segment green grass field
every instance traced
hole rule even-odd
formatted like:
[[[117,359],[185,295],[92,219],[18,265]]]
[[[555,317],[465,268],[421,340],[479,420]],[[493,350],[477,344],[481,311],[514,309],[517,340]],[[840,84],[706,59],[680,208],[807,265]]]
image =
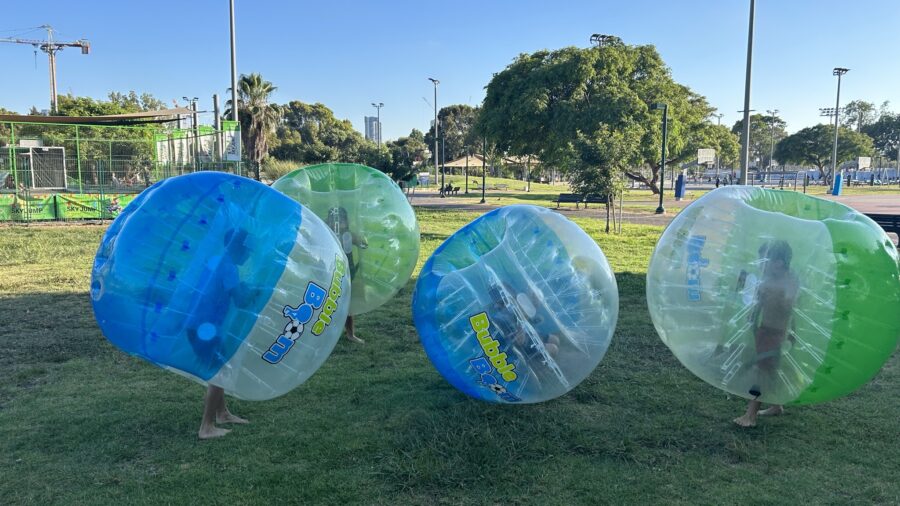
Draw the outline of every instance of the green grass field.
[[[900,361],[896,355],[874,381],[849,397],[814,407],[789,408],[785,417],[764,420],[756,429],[740,430],[729,422],[744,409],[744,402],[706,385],[683,368],[656,336],[645,304],[645,269],[660,229],[626,224],[622,235],[603,235],[600,220],[577,219],[604,249],[617,275],[621,300],[619,324],[609,353],[591,377],[567,395],[541,405],[503,406],[485,404],[458,393],[435,371],[424,354],[411,321],[410,300],[414,280],[382,310],[358,317],[358,333],[368,341],[363,347],[342,340],[326,363],[307,383],[281,398],[265,402],[231,401],[232,411],[253,421],[219,440],[197,441],[203,387],[115,350],[101,335],[93,319],[87,290],[93,253],[105,228],[88,225],[0,227],[0,504],[560,504],[900,504],[900,428]],[[441,241],[477,214],[419,209],[423,244],[420,265]]]
[[[549,184],[531,183],[531,190],[525,193],[525,182],[513,179],[487,177],[486,182],[487,189],[485,196],[487,203],[495,205],[529,204],[553,208],[558,205],[552,201],[561,193],[571,193],[567,183]],[[632,213],[655,214],[659,197],[647,189],[628,188],[624,195],[624,211]],[[459,194],[451,197],[453,202],[472,204],[480,202],[481,190],[470,183],[469,194],[465,194],[464,178],[459,175],[446,175],[446,182],[461,188]],[[666,187],[665,192],[665,206],[668,212],[677,213],[688,204],[707,193],[708,189],[695,189],[689,184],[685,200],[676,202],[673,198],[672,190]],[[842,195],[900,195],[900,186],[864,186],[843,187]],[[828,193],[827,185],[809,185],[806,192],[811,195],[822,196]],[[504,190],[491,189],[498,184],[505,184],[509,187]],[[470,176],[470,182],[478,181],[480,185],[481,178]],[[562,204],[562,206],[574,208],[574,204]],[[798,187],[798,191],[802,191],[802,187]],[[432,186],[431,191],[437,191]],[[785,189],[793,189],[786,186]]]

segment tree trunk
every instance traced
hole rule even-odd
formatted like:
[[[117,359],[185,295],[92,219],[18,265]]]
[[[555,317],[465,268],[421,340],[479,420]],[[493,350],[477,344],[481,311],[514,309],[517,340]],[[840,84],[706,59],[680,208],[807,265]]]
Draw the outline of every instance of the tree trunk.
[[[648,179],[644,174],[629,172],[628,170],[624,171],[625,176],[632,180],[640,182],[647,185],[651,190],[653,194],[659,194],[659,186],[657,185],[659,172],[658,168],[652,168],[652,177]]]
[[[610,230],[610,211],[609,204],[607,201],[606,208],[606,220],[605,233],[609,234]]]

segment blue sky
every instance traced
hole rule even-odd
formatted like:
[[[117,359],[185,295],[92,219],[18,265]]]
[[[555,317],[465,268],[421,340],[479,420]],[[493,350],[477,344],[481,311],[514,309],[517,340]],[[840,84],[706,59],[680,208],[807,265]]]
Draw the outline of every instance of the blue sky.
[[[548,2],[500,0],[437,2],[384,2],[236,0],[238,73],[258,72],[278,86],[274,101],[322,102],[362,131],[364,115],[374,115],[373,101],[384,102],[382,120],[385,139],[406,135],[413,128],[426,129],[434,112],[422,97],[432,101],[433,89],[428,77],[440,78],[438,104],[479,104],[492,74],[501,71],[519,53],[573,46],[587,47],[591,33],[615,34],[630,44],[655,44],[677,80],[706,96],[724,115],[723,124],[732,125],[742,108],[749,0],[603,1]],[[227,0],[129,2],[44,0],[37,8],[6,8],[0,22],[0,38],[16,35],[43,24],[52,24],[64,41],[87,37],[94,47],[87,57],[70,48],[58,57],[58,92],[104,98],[110,90],[149,92],[168,103],[183,96],[201,96],[201,108],[212,109],[212,93],[223,95],[230,84]],[[834,105],[836,79],[830,73],[835,65],[851,68],[842,85],[842,102],[861,98],[879,104],[888,99],[895,110],[900,108],[900,65],[896,65],[900,2],[881,0],[854,2],[831,0],[758,0],[751,107],[756,110],[779,109],[791,132],[821,121],[817,109]],[[32,105],[48,108],[47,60],[43,52],[35,59],[32,47],[0,43],[0,57],[6,78],[0,80],[0,106],[25,113]],[[24,36],[42,37],[40,29]]]

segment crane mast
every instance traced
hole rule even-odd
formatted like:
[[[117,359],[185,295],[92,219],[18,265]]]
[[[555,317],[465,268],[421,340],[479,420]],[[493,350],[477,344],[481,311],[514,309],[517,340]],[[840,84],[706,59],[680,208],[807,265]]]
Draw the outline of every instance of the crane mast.
[[[90,54],[90,44],[88,40],[82,39],[70,42],[63,42],[54,40],[53,29],[50,25],[43,25],[39,27],[47,30],[47,36],[46,40],[39,40],[15,38],[0,38],[0,42],[31,45],[36,48],[48,54],[49,72],[50,96],[50,108],[51,114],[57,113],[57,90],[56,67],[56,53],[67,47],[76,47],[80,48],[82,54]]]

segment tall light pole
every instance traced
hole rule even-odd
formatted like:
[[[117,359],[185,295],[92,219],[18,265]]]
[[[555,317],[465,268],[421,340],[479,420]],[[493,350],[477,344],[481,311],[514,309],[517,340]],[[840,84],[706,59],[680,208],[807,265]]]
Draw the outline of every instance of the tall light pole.
[[[376,108],[377,112],[377,120],[376,124],[377,128],[377,144],[380,149],[382,141],[381,131],[380,114],[380,110],[384,105],[382,102],[376,103],[373,102],[371,105]]]
[[[198,97],[194,97],[190,98],[186,96],[182,96],[184,101],[189,102],[192,113],[192,128],[193,136],[192,149],[191,149],[194,159],[195,171],[200,169],[199,153],[200,149],[199,143],[200,141],[199,137],[198,116],[197,104]]]
[[[438,171],[438,133],[439,127],[438,120],[437,97],[437,91],[440,81],[433,78],[428,78],[428,80],[432,82],[434,86],[434,155],[435,177],[435,181],[437,181]]]
[[[236,60],[235,28],[234,13],[234,0],[230,0],[230,36],[231,58],[231,81],[232,109],[231,107],[233,121],[238,121],[237,81]]]
[[[667,104],[663,103],[654,103],[650,105],[650,110],[663,110],[662,125],[662,146],[660,170],[660,175],[659,179],[660,183],[659,188],[659,205],[656,210],[656,214],[664,214],[665,210],[663,204],[664,177],[665,171],[667,139]]]
[[[445,140],[444,136],[445,132],[442,128],[440,137],[441,145],[441,194],[441,198],[445,198],[445,190],[444,192],[445,184]]]
[[[720,162],[719,149],[716,152],[716,171],[715,175],[717,182],[719,178]],[[713,114],[713,116],[717,118],[717,126],[721,126],[721,120],[724,115],[722,112],[718,114]]]
[[[773,110],[768,110],[766,111],[770,118],[771,128],[771,146],[769,163],[767,169],[768,173],[773,165],[774,155],[775,131],[775,122],[777,113],[780,112],[777,108]]]
[[[833,69],[833,75],[838,77],[837,88],[835,112],[834,114],[835,118],[835,132],[833,148],[832,169],[831,181],[833,186],[834,177],[836,176],[837,160],[838,138],[840,106],[840,93],[841,77],[849,71],[849,69],[837,67]]]
[[[743,132],[742,136],[741,159],[741,170],[739,180],[739,184],[746,184],[746,176],[749,171],[750,109],[750,97],[751,81],[752,59],[753,37],[755,9],[755,0],[750,0],[750,6],[747,53],[745,83]]]

